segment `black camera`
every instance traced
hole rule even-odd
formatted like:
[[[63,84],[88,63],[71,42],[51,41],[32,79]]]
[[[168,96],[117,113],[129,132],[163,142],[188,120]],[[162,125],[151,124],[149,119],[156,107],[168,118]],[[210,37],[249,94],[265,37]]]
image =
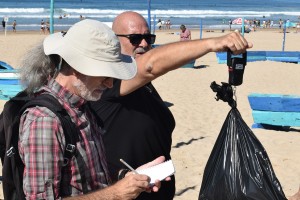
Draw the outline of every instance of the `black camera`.
[[[247,52],[237,55],[233,55],[231,51],[228,51],[227,54],[227,64],[229,72],[229,84],[235,86],[241,85],[243,82],[243,75],[247,61]]]

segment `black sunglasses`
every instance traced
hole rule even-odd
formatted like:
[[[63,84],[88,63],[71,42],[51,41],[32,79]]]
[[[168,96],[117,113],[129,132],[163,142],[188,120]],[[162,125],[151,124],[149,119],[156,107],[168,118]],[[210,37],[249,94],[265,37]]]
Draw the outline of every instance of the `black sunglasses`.
[[[123,37],[125,37],[129,39],[131,44],[136,45],[140,44],[143,39],[145,39],[145,41],[149,44],[153,44],[155,43],[156,35],[152,34],[129,34],[125,35],[121,34],[116,34],[116,36]]]

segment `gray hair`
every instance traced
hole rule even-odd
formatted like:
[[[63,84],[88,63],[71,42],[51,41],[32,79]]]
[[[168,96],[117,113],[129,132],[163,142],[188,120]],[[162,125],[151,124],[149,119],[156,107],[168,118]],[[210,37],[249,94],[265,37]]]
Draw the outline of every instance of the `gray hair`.
[[[43,86],[46,85],[50,77],[53,77],[56,71],[56,67],[59,63],[60,61],[60,57],[56,55],[53,55],[49,56],[45,55],[43,47],[43,42],[41,42],[41,43],[34,47],[30,50],[28,52],[23,59],[19,70],[21,83],[26,87],[26,93],[31,94]]]

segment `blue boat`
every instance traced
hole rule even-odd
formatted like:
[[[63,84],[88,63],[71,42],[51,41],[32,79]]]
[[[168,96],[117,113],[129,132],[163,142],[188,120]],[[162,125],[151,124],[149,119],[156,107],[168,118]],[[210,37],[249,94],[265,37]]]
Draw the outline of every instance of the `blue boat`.
[[[300,52],[298,51],[247,51],[247,62],[262,61],[267,61],[265,60],[271,61],[284,62],[300,64]],[[227,52],[218,52],[216,53],[218,64],[222,64],[227,63]]]
[[[18,71],[14,69],[8,64],[4,62],[0,61],[0,99],[5,100],[7,100],[14,96],[19,92],[22,90],[22,86],[20,83],[19,75]]]
[[[252,128],[264,128],[265,125],[271,126],[282,127],[300,127],[300,96],[294,95],[270,94],[264,94],[252,93],[248,95],[248,99],[252,110],[252,114],[254,123]]]
[[[12,84],[14,85],[19,84],[19,76],[17,70],[13,69],[10,65],[4,62],[0,61],[0,84]]]
[[[8,64],[2,61],[0,61],[0,69],[5,70],[13,70],[13,68]]]

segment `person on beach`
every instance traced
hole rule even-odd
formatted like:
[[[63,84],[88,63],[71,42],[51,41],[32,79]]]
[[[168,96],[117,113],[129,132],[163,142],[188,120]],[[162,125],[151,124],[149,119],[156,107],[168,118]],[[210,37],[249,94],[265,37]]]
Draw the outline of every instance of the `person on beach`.
[[[229,31],[231,31],[232,22],[231,18],[228,23],[229,23]]]
[[[142,61],[143,65],[138,65],[137,74],[133,79],[125,81],[115,79],[113,87],[105,91],[99,101],[91,102],[91,107],[103,121],[105,132],[103,136],[110,171],[112,175],[113,181],[116,181],[119,171],[124,166],[119,162],[119,158],[122,158],[132,165],[134,168],[145,162],[150,161],[158,155],[164,155],[167,160],[171,158],[170,154],[172,142],[172,133],[175,127],[175,121],[172,114],[152,84],[151,81],[172,70],[179,68],[183,65],[210,52],[226,51],[229,49],[236,53],[244,52],[247,48],[251,48],[252,44],[247,42],[239,33],[234,32],[222,37],[171,43],[151,49],[151,45],[155,43],[155,35],[150,34],[150,30],[146,21],[141,15],[135,12],[127,11],[117,16],[114,21],[112,28],[120,40],[122,53],[134,57],[138,63]],[[162,186],[157,193],[142,193],[138,198],[139,200],[156,199],[168,200],[173,199],[175,192],[175,178],[173,175],[170,182],[162,182]]]
[[[191,33],[189,29],[187,29],[185,25],[181,25],[180,27],[181,31],[180,36],[180,41],[184,41],[191,40]]]
[[[43,19],[42,18],[40,25],[40,33],[46,34],[45,33],[45,23]]]
[[[79,18],[81,20],[85,19],[85,16],[84,18],[81,14]]]
[[[171,22],[169,18],[166,22],[166,29],[171,29]]]
[[[279,19],[279,29],[281,29],[283,24],[283,20],[281,19]]]
[[[47,20],[45,26],[45,33],[50,34],[50,24],[49,20]]]
[[[16,32],[16,24],[17,26],[16,20],[14,20],[12,26],[13,32]]]
[[[160,31],[162,28],[162,21],[163,20],[159,19],[157,25]]]
[[[296,30],[295,33],[296,33],[300,32],[300,22],[298,22],[296,26]]]
[[[69,163],[69,167],[64,168],[64,150],[66,146],[62,126],[59,118],[46,107],[32,107],[25,110],[20,119],[19,148],[20,156],[24,164],[23,189],[26,199],[61,199],[65,197],[69,199],[121,199],[128,200],[135,199],[141,192],[157,192],[160,187],[160,181],[156,181],[154,185],[149,186],[149,176],[130,172],[122,174],[121,180],[112,185],[106,160],[105,152],[102,139],[103,129],[99,128],[94,116],[91,112],[86,103],[100,99],[104,89],[113,87],[113,79],[127,80],[135,76],[137,70],[136,63],[145,65],[145,63],[136,62],[130,57],[121,54],[119,39],[108,26],[96,20],[82,20],[71,27],[66,34],[59,32],[46,37],[43,43],[29,51],[21,66],[20,78],[27,87],[26,91],[31,95],[37,96],[43,93],[48,93],[55,97],[66,111],[78,129],[79,141],[76,146],[76,154]],[[147,168],[165,161],[165,157],[161,156],[156,159],[140,167]]]
[[[3,30],[5,30],[6,24],[6,23],[3,17],[2,24]]]

